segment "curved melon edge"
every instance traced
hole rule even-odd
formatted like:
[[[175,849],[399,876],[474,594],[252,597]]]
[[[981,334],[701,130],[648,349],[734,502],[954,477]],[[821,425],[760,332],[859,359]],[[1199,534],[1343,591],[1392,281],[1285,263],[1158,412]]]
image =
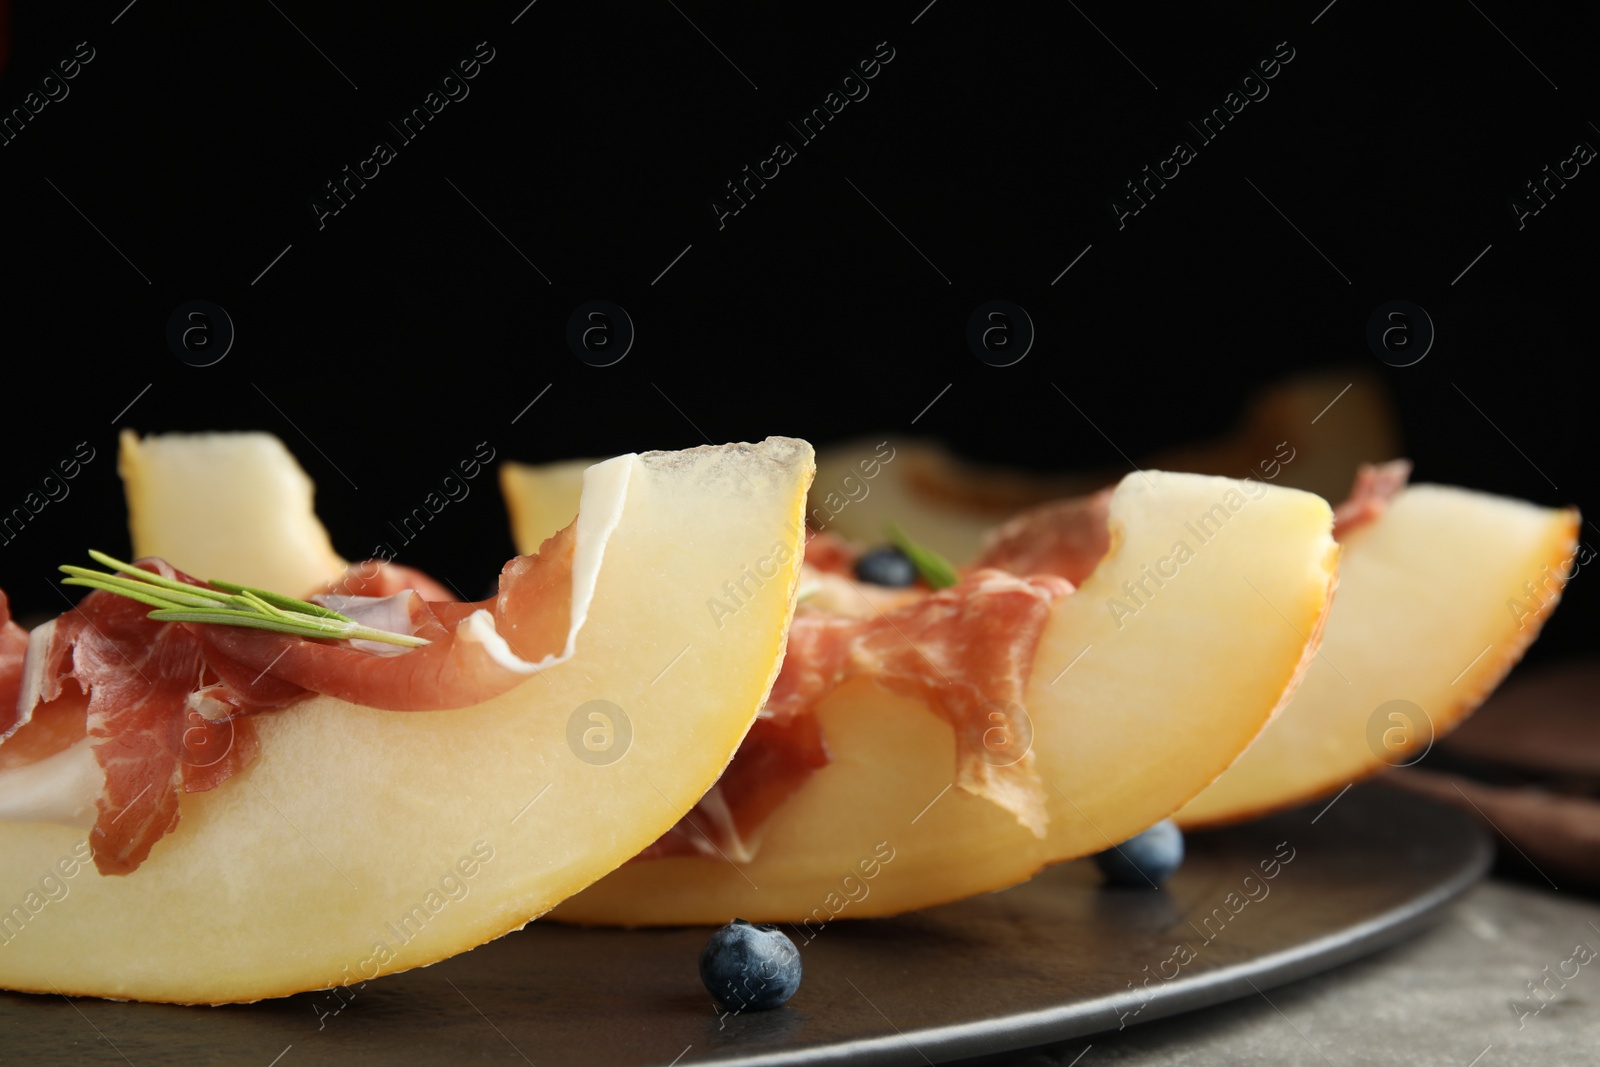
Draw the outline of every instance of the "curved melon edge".
[[[1447,713],[1430,713],[1434,743],[1446,736],[1462,723],[1487,699],[1525,655],[1558,605],[1567,583],[1568,578],[1558,578],[1558,587],[1538,611],[1530,614],[1526,624],[1496,658],[1483,660],[1468,678],[1474,684]],[[1350,786],[1374,778],[1390,768],[1389,764],[1378,759],[1350,777],[1345,786],[1317,785],[1267,804],[1232,812],[1177,820],[1183,830],[1204,830],[1234,825],[1314,802]],[[1582,519],[1576,507],[1560,509],[1565,522],[1565,532],[1555,538],[1550,563],[1556,563],[1571,558],[1575,552]]]

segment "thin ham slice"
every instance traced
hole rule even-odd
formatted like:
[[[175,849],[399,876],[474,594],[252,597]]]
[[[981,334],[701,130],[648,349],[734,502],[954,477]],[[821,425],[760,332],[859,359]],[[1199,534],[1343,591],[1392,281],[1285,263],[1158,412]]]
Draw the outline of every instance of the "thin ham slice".
[[[10,618],[8,597],[0,590],[0,771],[38,761],[63,750],[84,737],[87,700],[80,692],[56,702],[56,707],[38,710],[21,708],[29,634]]]
[[[820,572],[848,576],[852,575],[854,566],[861,553],[855,545],[832,532],[808,530],[804,550],[804,563]]]
[[[105,779],[89,840],[96,867],[103,874],[126,874],[144,862],[155,842],[177,825],[179,793],[210,789],[245,766],[256,752],[253,728],[245,721],[216,724],[198,714],[193,702],[198,695],[216,692],[198,640],[187,625],[158,623],[147,618],[148,606],[112,594],[96,591],[54,622],[41,645],[44,662],[37,699],[40,723],[54,721],[64,700],[70,707],[75,695],[88,694],[85,730]],[[145,568],[190,584],[200,584],[159,561],[144,561]],[[226,692],[219,695],[242,710],[260,710],[244,698]]]
[[[29,636],[10,623],[0,629],[0,690],[11,716],[0,752],[0,769],[42,758],[86,736],[105,779],[89,844],[101,874],[128,874],[145,861],[156,842],[178,824],[180,793],[213,789],[248,766],[259,749],[250,715],[286,707],[315,692],[395,711],[435,710],[473,705],[510,690],[536,670],[571,654],[575,525],[551,538],[538,555],[514,558],[502,571],[498,596],[480,603],[430,602],[411,590],[391,594],[410,631],[431,643],[406,652],[365,650],[361,641],[331,642],[238,627],[152,621],[144,604],[106,592],[93,591],[72,610],[37,632],[32,642],[38,666],[28,663]],[[406,568],[381,567],[358,585],[364,601],[404,579],[438,589]],[[204,584],[152,558],[138,566],[188,584]]]
[[[28,645],[28,633],[11,619],[8,597],[0,590],[0,740],[8,737],[18,724],[17,706],[22,684],[24,661]]]
[[[848,680],[866,676],[892,692],[919,699],[954,728],[956,748],[955,786],[1000,805],[1037,836],[1043,836],[1049,818],[1032,748],[1016,753],[1032,737],[1023,702],[1035,650],[1056,599],[1073,591],[1072,583],[1052,574],[1021,578],[993,569],[977,569],[966,574],[957,585],[918,596],[889,610],[849,614],[800,605],[791,624],[784,661],[765,708],[719,783],[687,817],[638,857],[642,860],[686,854],[725,855],[739,862],[753,858],[763,823],[828,757],[814,712],[815,704]]]
[[[818,700],[852,677],[869,677],[892,692],[920,699],[955,728],[957,762],[955,786],[1001,805],[1036,835],[1043,836],[1047,819],[1042,785],[1034,769],[1033,752],[997,760],[993,730],[1013,739],[1031,736],[1022,705],[1033,656],[1055,599],[1073,591],[1071,582],[1053,575],[1022,577],[987,568],[968,572],[958,584],[869,619],[818,612],[796,612],[784,661],[764,713],[781,723],[808,713]]]
[[[796,716],[782,722],[765,715],[756,720],[728,768],[697,805],[662,836],[635,857],[640,861],[679,855],[725,856],[738,863],[753,860],[767,819],[807,780],[813,771],[827,765],[830,756],[815,715]]]
[[[438,710],[471,706],[504,693],[529,676],[536,662],[555,658],[569,642],[574,527],[570,526],[546,541],[538,555],[514,558],[501,573],[498,596],[476,604],[429,602],[412,592],[407,599],[413,634],[431,642],[396,657],[342,644],[236,627],[204,626],[196,628],[213,670],[242,693],[254,693],[258,685],[290,685],[367,706],[394,711]]]
[[[423,600],[431,602],[453,602],[461,600],[456,593],[421,570],[384,560],[367,560],[350,564],[340,578],[326,583],[311,594],[316,595],[335,595],[355,597],[389,597],[408,590],[417,593]]]
[[[0,747],[0,771],[35,763],[64,750],[86,738],[88,697],[73,684],[56,701],[34,708],[27,722],[19,721]]]
[[[975,568],[992,567],[1020,575],[1048,573],[1061,576],[1080,586],[1093,571],[1110,547],[1108,519],[1112,487],[1090,495],[1056,501],[1026,510],[987,534],[984,550],[971,566]],[[1410,460],[1399,459],[1377,464],[1360,465],[1350,495],[1334,509],[1334,535],[1337,540],[1378,519],[1407,483],[1412,467]]]
[[[1361,464],[1349,497],[1335,508],[1333,533],[1336,540],[1342,540],[1353,531],[1380,518],[1390,503],[1405,487],[1412,469],[1411,461],[1404,459],[1398,459],[1379,464]]]
[[[1108,520],[1112,488],[1107,488],[1089,496],[1060,500],[1025,510],[988,534],[984,550],[972,566],[995,568],[1019,575],[1055,574],[1081,586],[1110,548]]]

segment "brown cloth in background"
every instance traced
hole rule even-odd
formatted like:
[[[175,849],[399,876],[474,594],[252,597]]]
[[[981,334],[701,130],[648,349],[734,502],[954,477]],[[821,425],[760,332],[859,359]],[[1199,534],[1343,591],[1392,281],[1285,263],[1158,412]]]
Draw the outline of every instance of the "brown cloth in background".
[[[1600,691],[1600,661],[1574,661],[1517,673],[1453,734],[1439,743],[1436,755],[1417,767],[1390,772],[1388,780],[1466,810],[1496,834],[1503,860],[1519,858],[1554,887],[1600,890]]]

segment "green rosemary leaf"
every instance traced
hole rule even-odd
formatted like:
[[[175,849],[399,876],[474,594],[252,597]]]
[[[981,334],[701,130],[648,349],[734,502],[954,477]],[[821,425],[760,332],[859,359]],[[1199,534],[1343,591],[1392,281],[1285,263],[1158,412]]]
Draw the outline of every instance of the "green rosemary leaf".
[[[152,586],[132,580],[79,568],[73,568],[67,571],[74,577],[64,580],[64,584],[89,584],[107,591],[122,594],[137,593],[144,597],[156,597],[173,606],[212,607],[216,602],[205,598]]]
[[[253,611],[223,608],[202,608],[173,607],[151,612],[149,617],[167,621],[175,621],[253,626],[257,628],[276,629],[289,633],[301,633],[305,636],[325,637],[330,636],[342,636],[348,631],[344,624],[321,620],[314,622],[264,615]]]
[[[160,621],[240,626],[317,639],[374,641],[410,648],[428,645],[428,639],[366,627],[345,615],[322,606],[261,589],[217,581],[209,584],[215,588],[180,582],[91,550],[90,557],[119,573],[108,573],[66,564],[59,569],[69,575],[62,584],[86,587],[122,596],[155,608],[147,617]]]
[[[354,640],[358,639],[386,643],[409,648],[418,648],[430,643],[429,639],[370,628],[351,623],[351,628],[345,635],[347,639]]]
[[[290,611],[336,619],[342,621],[351,621],[349,617],[327,607],[269,591],[210,578],[209,584],[230,594],[241,595],[246,593],[253,594],[272,606]]]
[[[181,605],[154,592],[147,593],[134,589],[129,589],[84,578],[73,577],[62,580],[63,585],[81,586],[101,590],[119,595],[159,608],[179,608],[193,605]]]
[[[227,594],[201,586],[180,582],[116,559],[95,550],[90,550],[89,555],[97,561],[142,582],[165,589],[219,601],[226,600]]]
[[[185,604],[198,607],[216,605],[220,600],[200,595],[204,591],[190,592],[194,587],[180,587],[183,591],[154,585],[115,575],[79,567],[64,566],[58,569],[81,581],[72,583],[94,582],[96,587],[112,592],[136,591],[148,596],[158,596],[177,604]]]
[[[926,583],[935,590],[956,585],[960,577],[954,567],[940,554],[913,541],[894,523],[888,523],[885,529],[891,541],[912,563]]]
[[[258,596],[247,591],[231,598],[231,602],[238,605],[242,610],[257,612],[265,616],[289,619],[291,613],[270,604]]]

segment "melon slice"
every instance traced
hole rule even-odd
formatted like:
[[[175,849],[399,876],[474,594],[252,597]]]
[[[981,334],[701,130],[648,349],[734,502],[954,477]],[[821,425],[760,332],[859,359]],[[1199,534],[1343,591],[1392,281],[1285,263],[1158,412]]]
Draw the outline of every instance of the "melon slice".
[[[261,432],[152,435],[142,438],[129,429],[121,431],[118,469],[124,482],[135,557],[159,556],[190,575],[218,577],[298,597],[342,573],[347,563],[335,552],[313,509],[314,484],[277,437]],[[567,523],[576,515],[575,495]]]
[[[242,1002],[344,984],[435,962],[520,927],[629,858],[674,824],[720,775],[760,708],[779,666],[798,580],[802,507],[813,464],[810,446],[774,437],[763,443],[624,456],[593,469],[582,502],[622,493],[574,654],[500,697],[462,710],[404,713],[375,710],[320,696],[256,718],[261,754],[247,770],[211,792],[184,796],[180,824],[131,875],[103,878],[85,863],[84,829],[44,821],[0,821],[0,903],[0,986],[14,990],[188,1003]],[[163,509],[212,487],[212,478],[294,482],[281,468],[288,453],[236,476],[210,451],[239,444],[212,438],[171,443],[183,462],[129,466],[138,553],[151,552],[150,530],[167,530],[178,561],[207,573],[198,532],[185,542]],[[777,572],[735,617],[714,621],[704,601],[745,560],[778,558]],[[137,441],[140,457],[163,454],[164,444]],[[241,544],[264,546],[266,540],[245,530]]]
[[[1032,472],[962,460],[933,441],[893,436],[885,443],[871,437],[821,448],[808,506],[810,524],[868,545],[884,543],[884,523],[894,521],[917,540],[960,564],[978,556],[986,532],[1027,507],[1066,497],[1086,495],[1116,482],[1127,468],[1051,473]],[[1351,472],[1362,462],[1376,462],[1400,453],[1397,421],[1383,381],[1369,372],[1347,371],[1302,375],[1271,387],[1253,399],[1237,426],[1223,437],[1165,450],[1143,458],[1143,466],[1235,477],[1251,476],[1339,500],[1349,488]],[[1066,418],[1079,417],[1059,399]]]
[[[1046,837],[1036,837],[995,804],[951,787],[956,761],[953,729],[918,701],[891,695],[866,678],[847,683],[817,706],[831,758],[772,814],[752,862],[683,856],[630,862],[555,910],[553,917],[579,923],[637,925],[726,922],[731,918],[792,923],[804,935],[838,915],[853,918],[894,914],[1016,884],[1046,865],[1103,850],[1173,813],[1220,774],[1253,739],[1298,680],[1329,604],[1338,556],[1327,502],[1309,493],[1214,477],[1150,471],[1123,479],[1111,502],[1112,549],[1077,592],[1057,600],[1035,656],[1025,698],[1049,815]],[[1124,583],[1142,582],[1150,593],[1133,614],[1111,610],[1112,603],[1131,605]],[[1146,575],[1151,569],[1176,570],[1157,588]],[[1196,525],[1221,513],[1227,517],[1219,530]],[[1193,553],[1184,563],[1172,561],[1180,541]]]
[[[1322,651],[1291,702],[1233,767],[1177,815],[1184,827],[1208,826],[1252,817],[1313,799],[1382,770],[1415,760],[1432,740],[1448,732],[1484,700],[1534,640],[1574,566],[1579,516],[1575,509],[1552,510],[1497,496],[1432,485],[1405,488],[1379,520],[1356,530],[1345,539],[1338,594],[1328,619]],[[1407,701],[1419,714],[1390,701]]]
[[[533,552],[547,538],[568,524],[576,513],[583,471],[596,460],[581,459],[537,465],[506,461],[500,465],[500,482],[504,499],[514,503],[510,510],[513,539],[519,553]]]

